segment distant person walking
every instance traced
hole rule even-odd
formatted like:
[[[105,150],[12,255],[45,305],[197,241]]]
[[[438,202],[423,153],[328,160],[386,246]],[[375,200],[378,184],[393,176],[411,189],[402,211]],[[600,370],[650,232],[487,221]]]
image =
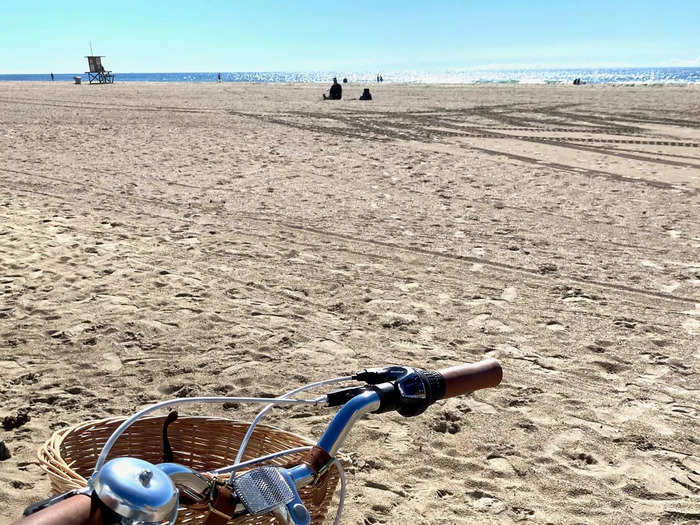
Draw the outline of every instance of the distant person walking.
[[[221,83],[222,81],[222,77],[221,73],[218,73],[218,82]]]
[[[342,97],[342,86],[337,82],[337,78],[334,76],[332,85],[327,96],[324,92],[323,97],[324,100],[340,100]]]
[[[51,81],[54,81],[54,74],[52,72],[50,73]]]

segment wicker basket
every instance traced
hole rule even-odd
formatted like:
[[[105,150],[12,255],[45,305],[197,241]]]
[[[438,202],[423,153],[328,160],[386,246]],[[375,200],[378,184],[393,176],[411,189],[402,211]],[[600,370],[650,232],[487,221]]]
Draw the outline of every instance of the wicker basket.
[[[87,479],[92,473],[101,450],[113,431],[123,422],[124,418],[113,418],[80,424],[58,431],[39,449],[38,456],[42,467],[50,476],[52,491],[56,494],[87,485]],[[233,463],[239,446],[250,424],[222,418],[200,417],[181,417],[168,426],[168,436],[174,453],[174,461],[199,471],[208,471]],[[121,456],[131,456],[155,463],[162,462],[162,429],[165,416],[140,418],[122,434],[110,452],[108,459]],[[258,425],[252,435],[245,452],[244,460],[279,451],[313,444],[303,437],[268,426]],[[320,483],[300,489],[300,495],[311,515],[311,523],[317,525],[323,523],[339,478],[338,470],[332,467]],[[202,522],[205,515],[201,508],[180,507],[177,523],[197,525]],[[249,516],[230,521],[231,524],[278,524],[273,516]],[[300,462],[302,454],[294,454],[268,461],[268,465],[289,466]]]

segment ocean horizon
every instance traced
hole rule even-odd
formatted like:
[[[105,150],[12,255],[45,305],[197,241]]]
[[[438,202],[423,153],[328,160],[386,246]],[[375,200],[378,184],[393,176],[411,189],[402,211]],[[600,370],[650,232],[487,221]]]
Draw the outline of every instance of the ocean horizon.
[[[328,83],[334,76],[340,80],[344,78],[353,83],[376,83],[378,74],[382,75],[384,82],[403,83],[436,84],[444,83],[483,84],[571,84],[576,77],[589,84],[700,84],[700,67],[642,67],[638,68],[596,68],[483,70],[455,69],[424,71],[355,72],[329,71],[294,72],[221,72],[222,82],[289,83]],[[124,73],[115,71],[116,82],[217,82],[219,72]],[[50,73],[40,74],[0,74],[0,81],[51,81]],[[73,77],[78,76],[87,81],[86,73],[54,73],[55,82],[73,82]]]

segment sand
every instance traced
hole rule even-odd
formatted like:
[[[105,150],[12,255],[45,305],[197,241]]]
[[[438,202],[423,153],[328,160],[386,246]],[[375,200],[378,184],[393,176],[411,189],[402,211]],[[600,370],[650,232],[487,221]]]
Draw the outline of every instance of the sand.
[[[371,86],[374,102],[357,101],[364,85],[349,85],[341,102],[321,102],[322,85],[159,84],[74,85],[57,83],[2,83],[0,91],[0,418],[27,411],[31,421],[0,434],[13,456],[0,463],[0,523],[16,518],[27,503],[49,494],[49,483],[35,459],[36,448],[57,429],[86,420],[128,414],[151,402],[178,395],[273,395],[312,381],[392,362],[433,369],[495,356],[506,371],[501,387],[440,403],[418,419],[374,414],[356,425],[344,448],[351,463],[345,523],[697,523],[700,518],[699,358],[700,312],[700,91],[697,87],[603,86]],[[319,436],[329,418],[325,410],[274,411],[270,423],[309,436]],[[250,420],[254,409],[227,410],[208,406],[182,410]]]

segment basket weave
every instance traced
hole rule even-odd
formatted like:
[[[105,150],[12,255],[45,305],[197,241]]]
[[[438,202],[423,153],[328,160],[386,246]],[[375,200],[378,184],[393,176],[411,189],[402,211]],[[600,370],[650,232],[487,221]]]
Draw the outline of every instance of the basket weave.
[[[52,490],[54,494],[85,486],[94,469],[98,457],[105,443],[124,418],[110,418],[76,425],[56,432],[39,450],[38,455],[42,468],[49,474]],[[239,446],[250,424],[222,418],[200,417],[181,417],[168,426],[168,435],[173,451],[174,461],[199,471],[206,471],[233,464]],[[123,433],[114,445],[108,457],[130,456],[154,463],[162,463],[162,430],[165,416],[140,418]],[[257,425],[246,448],[243,460],[297,447],[312,445],[307,439],[269,426]],[[318,525],[323,523],[339,478],[338,470],[333,466],[319,484],[300,489],[299,493],[311,515],[311,524]],[[177,523],[195,525],[203,523],[205,512],[200,508],[180,507]],[[279,524],[273,516],[249,516],[229,521],[229,524]],[[300,463],[303,452],[270,460],[267,465],[288,466]]]

